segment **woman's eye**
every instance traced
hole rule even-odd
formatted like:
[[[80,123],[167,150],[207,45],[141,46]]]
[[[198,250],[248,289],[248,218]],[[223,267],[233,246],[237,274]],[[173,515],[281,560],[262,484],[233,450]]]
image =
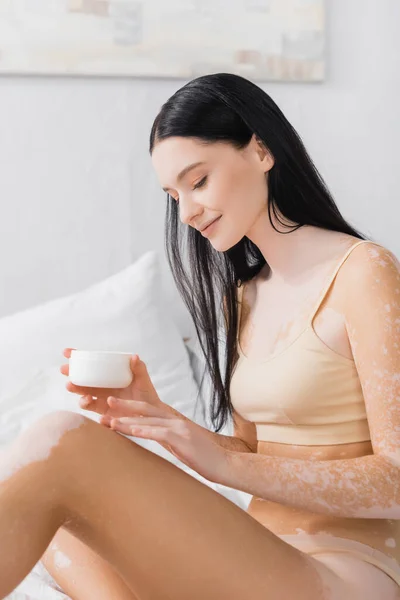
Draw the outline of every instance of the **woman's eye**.
[[[194,185],[193,190],[196,189],[200,188],[204,186],[207,180],[207,176],[206,176],[202,178],[198,183]]]
[[[198,189],[204,186],[207,180],[208,176],[205,176],[197,183],[193,186],[193,190]],[[175,198],[169,194],[169,197],[178,204],[179,204],[179,198]]]

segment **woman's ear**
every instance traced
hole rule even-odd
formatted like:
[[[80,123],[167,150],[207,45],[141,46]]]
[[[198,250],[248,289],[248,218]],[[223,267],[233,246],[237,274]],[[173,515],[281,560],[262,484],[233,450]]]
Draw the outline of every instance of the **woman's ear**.
[[[253,133],[254,142],[256,146],[256,151],[259,157],[261,162],[261,166],[264,168],[264,172],[267,173],[274,165],[274,159],[270,151],[258,137]]]

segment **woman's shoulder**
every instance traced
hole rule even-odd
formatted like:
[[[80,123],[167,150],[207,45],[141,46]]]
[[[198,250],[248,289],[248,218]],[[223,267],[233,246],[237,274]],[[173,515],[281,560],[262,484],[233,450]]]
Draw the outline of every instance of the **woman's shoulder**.
[[[371,240],[359,240],[350,247],[350,252],[343,269],[343,275],[354,281],[364,277],[386,272],[388,276],[390,273],[395,274],[400,272],[400,264],[396,255],[387,247],[382,243]]]
[[[400,262],[395,254],[383,244],[370,240],[366,240],[352,249],[346,260],[340,269],[339,280],[340,289],[343,290],[343,297],[346,302],[355,302],[362,303],[366,301],[366,297],[372,297],[398,300],[400,293]]]

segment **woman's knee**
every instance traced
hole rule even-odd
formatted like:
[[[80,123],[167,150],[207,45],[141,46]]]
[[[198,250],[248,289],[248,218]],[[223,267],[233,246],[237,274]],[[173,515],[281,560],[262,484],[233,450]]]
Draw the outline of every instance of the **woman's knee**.
[[[71,432],[83,427],[89,419],[75,412],[63,410],[59,410],[44,415],[32,424],[23,433],[18,439],[17,445],[24,456],[28,455],[31,461],[47,460],[51,457],[53,450],[61,446]]]
[[[0,480],[7,479],[22,469],[36,463],[40,463],[47,462],[50,458],[54,449],[60,445],[63,439],[68,432],[83,426],[88,419],[79,414],[68,411],[55,411],[45,415],[33,423],[18,436],[9,447],[3,451],[0,470]]]

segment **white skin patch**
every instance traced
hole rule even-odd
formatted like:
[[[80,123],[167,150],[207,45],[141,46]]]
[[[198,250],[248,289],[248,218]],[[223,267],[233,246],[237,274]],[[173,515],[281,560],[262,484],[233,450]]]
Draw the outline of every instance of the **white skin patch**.
[[[385,540],[385,544],[387,547],[394,548],[396,547],[396,542],[394,538],[387,538],[389,539]]]
[[[290,297],[287,293],[285,302],[281,301],[279,305],[279,315],[276,314],[276,299],[269,294],[263,298],[260,292],[260,298],[255,300],[256,291],[249,285],[245,284],[241,290],[242,299],[240,344],[243,350],[251,344],[255,354],[268,357],[284,350],[299,333],[298,328],[303,323],[309,309],[309,301],[301,303],[297,302],[295,306],[289,301]],[[249,301],[253,297],[254,307],[252,311]],[[271,321],[268,316],[272,310],[274,317]],[[266,350],[266,339],[270,341]],[[259,315],[259,307],[261,305],[261,314]],[[257,327],[254,326],[257,321]]]
[[[58,445],[61,439],[66,432],[79,427],[85,423],[85,417],[76,413],[72,413],[67,411],[58,411],[45,416],[37,422],[36,422],[25,431],[13,442],[11,446],[2,451],[0,458],[0,483],[5,481],[22,468],[32,463],[47,460],[51,453],[52,449]]]
[[[344,319],[344,315],[340,312],[328,306],[321,315],[320,318],[320,323],[332,325],[338,328],[343,324]]]
[[[375,248],[369,248],[368,251],[369,256],[373,259],[375,258],[379,258],[379,251]]]
[[[62,569],[70,567],[72,563],[71,559],[70,559],[66,554],[59,550],[57,550],[54,555],[54,564],[57,569]]]

